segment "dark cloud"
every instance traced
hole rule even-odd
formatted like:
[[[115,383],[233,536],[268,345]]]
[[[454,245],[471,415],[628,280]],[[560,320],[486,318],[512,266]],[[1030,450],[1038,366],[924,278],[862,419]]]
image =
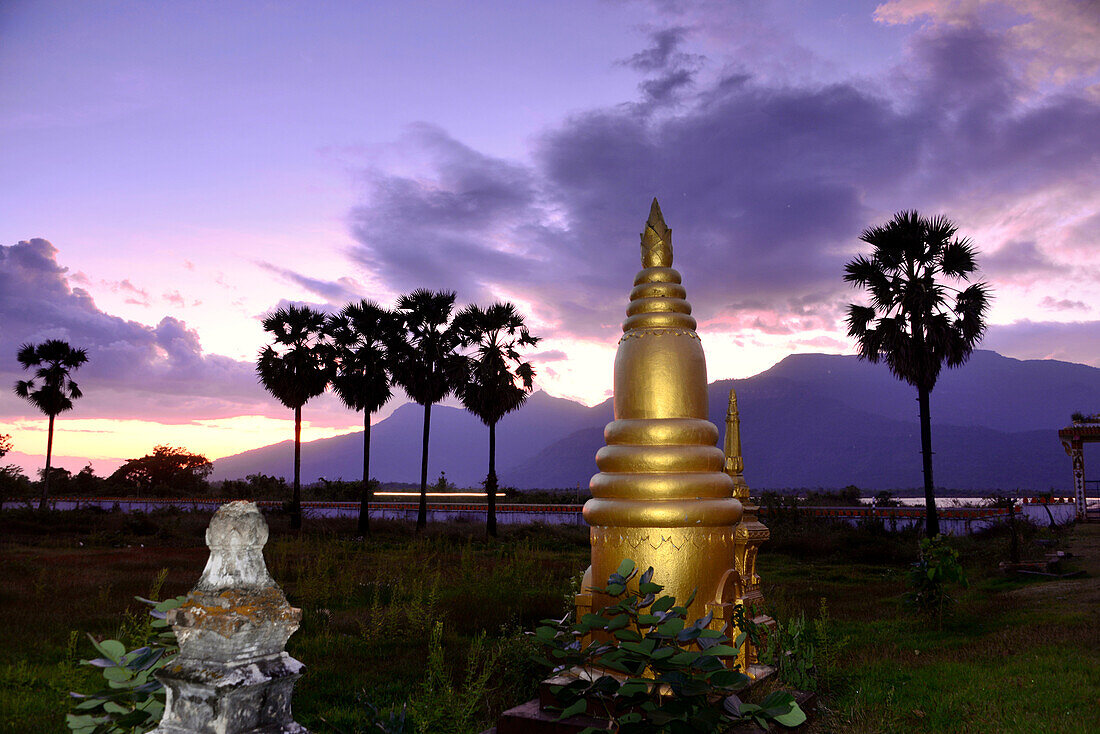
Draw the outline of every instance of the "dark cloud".
[[[643,72],[664,71],[677,63],[677,56],[684,56],[679,50],[685,39],[687,29],[683,27],[674,27],[655,31],[650,34],[651,46],[634,54],[621,63]]]
[[[342,277],[334,281],[313,278],[294,271],[289,270],[265,261],[255,261],[258,266],[281,277],[285,280],[296,284],[314,294],[325,298],[329,304],[338,305],[348,302],[360,300],[363,296],[363,289],[354,279],[347,277]]]
[[[687,36],[687,29],[682,26],[653,31],[650,35],[651,46],[622,61],[622,64],[648,75],[639,85],[645,103],[652,104],[670,101],[694,83],[695,75],[705,59],[699,55],[686,53],[680,50]]]
[[[622,319],[631,273],[639,267],[637,241],[652,197],[657,194],[674,233],[676,263],[701,318],[753,323],[772,333],[795,331],[805,323],[835,328],[844,303],[860,297],[840,281],[843,265],[859,246],[858,235],[874,218],[911,207],[934,213],[981,205],[990,195],[1011,196],[1056,184],[1100,185],[1100,103],[1088,95],[1021,99],[1022,82],[1015,76],[1004,37],[970,25],[919,32],[902,79],[876,92],[863,82],[778,86],[736,71],[696,89],[675,107],[638,103],[577,113],[537,139],[529,166],[491,157],[461,144],[436,127],[420,126],[410,134],[429,168],[416,176],[377,170],[364,172],[365,198],[351,215],[355,257],[395,291],[420,286],[457,289],[461,299],[480,300],[501,292],[521,294],[560,335],[610,335]],[[1059,266],[1022,238],[979,260],[992,276],[1003,277]],[[654,37],[654,44],[630,60],[637,67],[660,74],[668,71],[683,34],[678,30]],[[745,303],[755,304],[750,313],[734,313]]]
[[[169,422],[199,415],[208,418],[274,412],[255,378],[252,365],[225,357],[203,353],[197,333],[180,320],[168,316],[153,327],[113,316],[98,309],[85,289],[70,287],[67,270],[57,262],[57,249],[45,239],[34,239],[0,247],[0,312],[5,315],[0,327],[0,381],[9,386],[24,375],[14,357],[20,345],[57,337],[88,351],[90,361],[75,374],[86,396],[78,403],[81,418],[142,418]],[[27,415],[27,404],[4,389],[0,415]],[[117,284],[122,290],[135,287],[127,279]]]

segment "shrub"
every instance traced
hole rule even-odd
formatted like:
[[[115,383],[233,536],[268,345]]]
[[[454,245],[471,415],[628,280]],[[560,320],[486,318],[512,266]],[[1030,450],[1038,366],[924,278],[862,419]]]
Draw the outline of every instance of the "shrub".
[[[911,566],[909,577],[911,590],[908,596],[908,601],[919,613],[935,620],[938,628],[942,626],[943,618],[949,611],[954,599],[947,594],[947,586],[956,584],[966,587],[968,583],[957,551],[948,544],[947,538],[942,534],[921,540],[919,559]]]
[[[123,631],[142,639],[144,644],[128,651],[124,643],[116,639],[96,640],[89,634],[92,644],[102,657],[80,662],[101,669],[107,686],[91,694],[70,693],[74,700],[73,711],[66,716],[68,728],[75,734],[140,734],[155,728],[164,712],[165,692],[162,684],[154,677],[154,673],[165,666],[178,651],[177,641],[165,618],[168,610],[179,606],[187,599],[183,595],[161,602],[135,597],[152,608],[144,621],[129,620],[123,624]],[[150,596],[156,596],[167,572],[161,572]]]
[[[456,687],[452,682],[444,663],[443,639],[443,622],[436,622],[431,632],[426,677],[419,690],[408,703],[407,708],[416,730],[421,734],[464,734],[477,730],[474,726],[483,710],[499,654],[499,646],[486,643],[484,633],[476,635],[468,651],[465,669],[461,685]]]
[[[747,633],[741,632],[735,646],[724,644],[725,633],[710,629],[711,614],[689,624],[686,613],[695,596],[679,606],[673,596],[658,596],[664,587],[653,582],[653,568],[640,575],[637,590],[628,590],[627,583],[638,573],[634,563],[626,559],[609,578],[607,588],[593,590],[619,600],[572,623],[568,615],[560,620],[547,620],[533,633],[545,654],[537,659],[556,673],[576,670],[581,672],[568,684],[550,686],[551,693],[559,699],[560,719],[595,710],[611,725],[602,731],[591,727],[585,731],[630,734],[666,732],[717,732],[734,721],[774,721],[790,727],[803,723],[806,717],[788,692],[776,691],[759,704],[744,704],[735,694],[751,681],[737,666],[727,667],[726,660],[736,657]]]

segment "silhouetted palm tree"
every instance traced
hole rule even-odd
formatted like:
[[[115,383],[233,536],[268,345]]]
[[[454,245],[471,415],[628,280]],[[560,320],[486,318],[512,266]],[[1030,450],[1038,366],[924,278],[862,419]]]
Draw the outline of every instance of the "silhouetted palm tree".
[[[329,317],[326,327],[334,352],[335,368],[332,384],[334,390],[348,408],[364,412],[363,472],[357,532],[364,534],[369,532],[370,475],[369,470],[371,414],[382,408],[392,395],[388,352],[398,333],[398,322],[394,314],[371,301],[365,299],[357,303],[349,304],[337,315]]]
[[[392,353],[393,380],[401,386],[411,400],[424,406],[421,484],[417,523],[418,531],[426,527],[427,512],[426,503],[428,455],[431,406],[447,397],[466,377],[466,358],[456,352],[462,340],[451,319],[456,293],[447,291],[432,292],[423,288],[398,298],[396,309],[404,327],[403,338],[394,343]]]
[[[483,310],[475,305],[468,306],[455,317],[455,324],[461,334],[463,345],[474,347],[474,356],[470,357],[468,379],[456,387],[456,393],[466,408],[489,427],[489,463],[486,483],[487,499],[487,534],[496,536],[496,502],[497,478],[495,470],[495,426],[502,417],[522,406],[533,388],[534,370],[530,363],[522,361],[518,349],[537,345],[540,339],[529,334],[522,317],[512,303],[496,303]]]
[[[86,349],[71,347],[66,341],[51,339],[38,345],[28,344],[21,345],[16,358],[25,370],[36,367],[33,379],[17,381],[14,387],[15,394],[29,401],[49,418],[46,460],[39,509],[43,512],[47,507],[49,493],[54,425],[56,416],[73,408],[73,401],[83,396],[77,384],[71,379],[71,373],[88,361]]]
[[[306,306],[296,306],[292,304],[275,311],[261,320],[264,330],[273,335],[274,343],[261,349],[257,362],[257,373],[264,387],[285,406],[294,410],[295,428],[294,477],[291,516],[291,528],[301,528],[300,465],[301,431],[301,408],[308,400],[323,393],[331,378],[331,348],[324,340],[325,314]]]
[[[943,281],[968,281],[977,269],[974,249],[968,239],[955,237],[957,226],[942,215],[927,219],[915,211],[898,212],[889,223],[864,230],[860,239],[874,247],[869,259],[861,254],[846,265],[844,280],[869,290],[871,306],[849,305],[848,334],[856,339],[860,358],[873,362],[885,361],[893,374],[917,388],[920,414],[924,483],[927,515],[926,530],[930,537],[940,533],[933,484],[929,405],[929,397],[943,365],[955,367],[965,363],[985,331],[984,318],[991,295],[985,282],[972,283],[958,290]]]

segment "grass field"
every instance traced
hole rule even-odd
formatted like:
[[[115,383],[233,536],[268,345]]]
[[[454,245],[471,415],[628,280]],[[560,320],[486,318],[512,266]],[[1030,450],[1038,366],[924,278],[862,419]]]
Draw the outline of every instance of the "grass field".
[[[773,612],[781,620],[818,614],[825,599],[836,645],[818,667],[828,669],[814,731],[897,732],[1083,732],[1100,730],[1100,525],[1082,526],[1056,539],[1087,576],[1059,581],[1008,579],[996,571],[996,561],[1007,558],[1007,537],[997,534],[958,542],[972,585],[959,593],[956,613],[938,630],[905,608],[906,566],[915,554],[916,536],[799,522],[773,527],[773,541],[758,561]],[[543,617],[560,616],[588,559],[587,533],[579,528],[504,527],[499,541],[486,542],[480,526],[440,526],[418,537],[408,525],[382,524],[365,543],[350,538],[354,521],[312,521],[301,535],[291,535],[282,516],[271,516],[272,536],[265,552],[271,572],[304,614],[302,627],[291,639],[287,650],[308,666],[294,696],[295,718],[316,732],[361,732],[365,701],[381,707],[409,702],[411,711],[446,708],[476,696],[480,702],[467,731],[479,731],[502,710],[532,695],[541,672],[528,661],[529,646],[522,634]],[[209,516],[173,512],[148,516],[85,512],[56,513],[45,519],[20,509],[0,512],[0,730],[7,732],[62,732],[69,690],[92,691],[99,683],[77,660],[94,654],[83,633],[125,637],[144,608],[132,596],[147,595],[160,569],[168,569],[162,597],[185,593],[197,580],[207,555],[201,536]],[[490,691],[463,685],[470,646],[482,631],[486,636],[477,663],[492,662]],[[431,631],[442,623],[442,659],[453,680],[442,684],[427,674]],[[1041,554],[1031,531],[1023,543],[1033,556]]]

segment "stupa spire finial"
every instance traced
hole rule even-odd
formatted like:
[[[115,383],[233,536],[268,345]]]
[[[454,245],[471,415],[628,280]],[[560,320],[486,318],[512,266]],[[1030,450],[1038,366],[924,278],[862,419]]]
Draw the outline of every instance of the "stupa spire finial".
[[[657,198],[652,201],[651,208],[645,229],[641,235],[642,268],[661,267],[671,267],[673,258],[672,251],[672,231],[665,223]]]

